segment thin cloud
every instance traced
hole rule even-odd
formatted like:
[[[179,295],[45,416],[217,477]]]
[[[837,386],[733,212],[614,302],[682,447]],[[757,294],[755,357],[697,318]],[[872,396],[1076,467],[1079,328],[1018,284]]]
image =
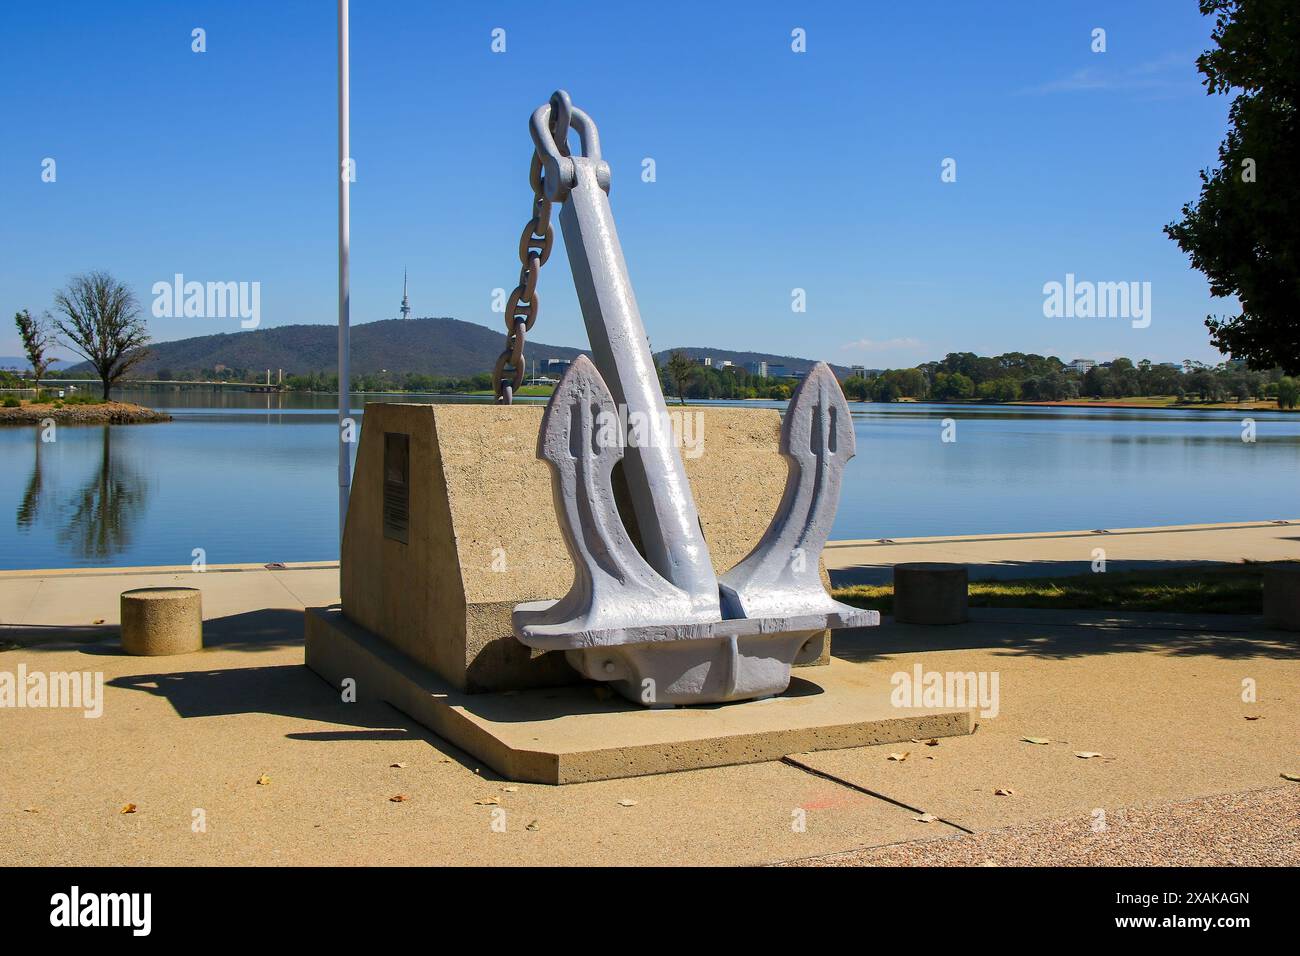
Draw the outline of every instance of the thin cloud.
[[[905,337],[882,340],[862,339],[844,344],[841,348],[847,350],[873,352],[891,351],[901,349],[914,349],[922,347],[925,343],[915,338]]]
[[[1127,92],[1170,92],[1187,89],[1187,75],[1194,67],[1197,54],[1168,53],[1124,70],[1117,71],[1102,67],[1090,66],[1075,71],[1064,77],[1016,91],[1022,95],[1041,95],[1098,91]],[[1097,54],[1103,58],[1108,54]]]

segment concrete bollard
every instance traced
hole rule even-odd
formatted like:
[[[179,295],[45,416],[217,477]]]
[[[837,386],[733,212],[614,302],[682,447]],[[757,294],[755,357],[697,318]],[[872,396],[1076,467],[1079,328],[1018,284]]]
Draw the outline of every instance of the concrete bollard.
[[[968,574],[966,566],[961,564],[916,562],[894,565],[894,619],[900,623],[934,625],[946,625],[964,623],[967,619],[968,595]]]
[[[1263,579],[1263,612],[1267,627],[1291,631],[1300,631],[1300,563],[1289,563],[1265,567]]]
[[[202,649],[202,626],[201,593],[200,589],[181,587],[155,587],[123,591],[120,600],[121,642],[124,652],[135,655],[154,656],[190,653]]]

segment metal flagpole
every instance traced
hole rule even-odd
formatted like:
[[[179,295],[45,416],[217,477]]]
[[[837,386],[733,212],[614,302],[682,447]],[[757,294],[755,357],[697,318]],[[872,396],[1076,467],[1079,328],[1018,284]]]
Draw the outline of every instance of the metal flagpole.
[[[337,169],[339,178],[338,221],[338,382],[339,448],[338,471],[339,495],[339,536],[341,544],[347,514],[350,485],[350,446],[345,437],[355,438],[355,426],[349,428],[347,421],[350,415],[349,376],[349,333],[350,309],[349,264],[350,224],[349,191],[350,180],[349,105],[349,69],[348,0],[338,0],[338,133],[339,163]]]

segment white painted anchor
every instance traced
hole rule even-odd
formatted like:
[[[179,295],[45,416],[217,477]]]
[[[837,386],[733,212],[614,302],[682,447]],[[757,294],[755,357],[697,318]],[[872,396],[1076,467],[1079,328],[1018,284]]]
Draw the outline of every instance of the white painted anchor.
[[[879,614],[834,602],[821,583],[819,561],[838,503],[844,464],[855,455],[854,433],[846,400],[829,366],[819,362],[796,389],[782,424],[780,446],[789,468],[784,495],[771,524],[752,552],[719,580],[715,575],[619,244],[608,199],[610,168],[600,159],[598,134],[590,118],[560,93],[533,114],[531,128],[543,169],[546,197],[562,204],[561,223],[594,360],[579,356],[565,373],[545,409],[537,454],[551,465],[554,505],[575,572],[575,581],[564,599],[520,604],[513,613],[514,633],[525,645],[545,651],[564,651],[569,662],[586,677],[611,683],[628,699],[651,706],[737,701],[780,694],[788,687],[792,665],[819,657],[825,629],[878,625]],[[615,502],[613,469],[621,461],[645,555],[635,548]],[[566,137],[570,121],[581,137],[583,155],[570,156]],[[626,428],[608,426],[634,418],[643,425],[630,440]]]

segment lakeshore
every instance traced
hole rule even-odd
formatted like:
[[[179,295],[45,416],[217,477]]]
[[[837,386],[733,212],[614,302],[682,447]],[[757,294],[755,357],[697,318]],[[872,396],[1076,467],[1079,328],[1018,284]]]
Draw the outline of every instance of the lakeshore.
[[[0,426],[39,425],[50,419],[61,425],[118,425],[156,423],[173,421],[170,414],[130,402],[110,401],[95,403],[53,401],[49,402],[27,402],[18,407],[0,407]]]

